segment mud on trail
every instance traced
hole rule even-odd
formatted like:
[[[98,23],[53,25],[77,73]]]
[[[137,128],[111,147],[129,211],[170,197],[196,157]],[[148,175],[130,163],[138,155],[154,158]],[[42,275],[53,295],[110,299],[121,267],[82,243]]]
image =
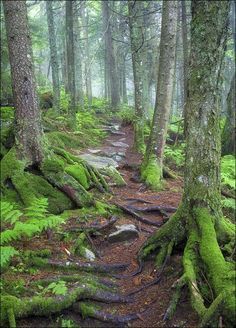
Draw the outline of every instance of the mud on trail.
[[[173,293],[172,285],[181,275],[181,257],[174,253],[165,267],[160,280],[157,284],[151,285],[158,273],[154,268],[154,259],[144,263],[143,270],[139,274],[131,276],[138,269],[137,254],[141,246],[148,237],[171,216],[181,200],[183,183],[181,179],[167,179],[165,190],[160,192],[152,192],[140,182],[138,174],[138,167],[141,162],[141,157],[133,151],[133,132],[131,126],[121,126],[119,122],[112,121],[110,126],[116,129],[107,128],[108,136],[100,147],[81,151],[81,154],[117,154],[119,171],[126,183],[124,187],[111,186],[112,193],[105,197],[108,202],[135,212],[140,217],[145,219],[148,223],[142,222],[126,211],[121,212],[115,224],[104,233],[92,237],[93,246],[100,256],[96,263],[114,264],[119,263],[130,263],[126,270],[116,275],[119,292],[124,296],[140,289],[141,290],[133,295],[133,301],[123,304],[117,303],[103,304],[97,303],[107,312],[122,316],[127,316],[131,314],[137,314],[135,320],[130,320],[121,324],[101,322],[95,319],[82,319],[80,315],[70,310],[63,311],[63,315],[72,319],[82,327],[115,327],[119,326],[138,327],[197,327],[197,317],[191,308],[190,301],[187,293],[183,291],[178,307],[171,321],[162,321]],[[109,242],[107,237],[115,228],[115,225],[131,224],[135,225],[138,231],[138,237],[130,240],[118,242]],[[56,315],[49,318],[38,317],[18,320],[19,327],[23,326],[32,327],[51,327],[50,323],[55,322]],[[66,244],[62,243],[56,246],[53,240],[45,240],[45,246],[51,248],[56,247],[57,251],[54,258]],[[41,241],[34,240],[31,248],[40,247]],[[72,219],[66,222],[73,227],[75,222]],[[160,208],[155,211],[147,211],[152,207]],[[45,278],[41,272],[41,276],[36,279]],[[140,288],[150,283],[149,287]]]

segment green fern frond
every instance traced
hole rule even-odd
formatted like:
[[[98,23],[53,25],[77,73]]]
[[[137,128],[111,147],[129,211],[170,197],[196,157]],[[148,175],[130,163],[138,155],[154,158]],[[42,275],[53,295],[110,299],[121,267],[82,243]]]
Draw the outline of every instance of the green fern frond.
[[[19,253],[14,247],[10,246],[1,246],[0,249],[0,255],[1,253],[0,261],[1,269],[4,269],[8,264],[10,260],[14,255],[18,255]]]
[[[11,204],[7,202],[2,201],[0,202],[1,214],[1,221],[9,222],[12,224],[13,224],[22,216],[22,212],[13,208],[15,207]]]

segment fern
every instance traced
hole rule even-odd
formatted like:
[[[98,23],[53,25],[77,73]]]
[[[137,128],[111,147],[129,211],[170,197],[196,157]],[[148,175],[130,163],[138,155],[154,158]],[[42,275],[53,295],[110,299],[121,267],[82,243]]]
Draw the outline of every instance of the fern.
[[[43,290],[43,294],[44,294],[50,291],[54,294],[57,295],[65,295],[67,291],[68,288],[67,287],[65,281],[61,280],[57,282],[53,282],[48,285],[48,287]]]
[[[3,269],[7,266],[10,261],[10,260],[14,255],[18,255],[19,253],[14,247],[10,246],[5,246],[0,248],[1,260],[1,269]]]
[[[173,148],[167,145],[165,147],[164,154],[166,159],[172,161],[177,165],[175,166],[181,167],[184,163],[184,150],[183,152],[184,143],[177,148]]]
[[[19,253],[12,246],[8,246],[9,243],[19,240],[23,238],[30,238],[36,235],[49,228],[54,228],[65,222],[60,216],[53,215],[49,215],[48,210],[47,212],[48,203],[47,199],[43,198],[40,199],[34,199],[29,207],[25,209],[26,210],[23,217],[23,213],[16,209],[15,210],[13,205],[7,202],[1,202],[0,206],[2,210],[1,221],[6,222],[11,224],[11,229],[6,229],[0,233],[1,247],[1,266],[5,266],[8,262],[12,256]],[[24,217],[23,221],[20,219]]]
[[[236,208],[236,204],[234,199],[230,198],[225,198],[221,200],[221,203],[222,207],[231,209],[235,210]]]
[[[221,180],[222,184],[232,189],[235,189],[235,181],[236,183],[235,177],[236,179],[235,170],[235,157],[231,155],[227,155],[221,158]]]
[[[1,221],[11,222],[9,223],[14,224],[19,218],[22,214],[23,213],[18,210],[14,209],[13,205],[7,202],[1,201],[1,205],[0,203],[1,209]]]

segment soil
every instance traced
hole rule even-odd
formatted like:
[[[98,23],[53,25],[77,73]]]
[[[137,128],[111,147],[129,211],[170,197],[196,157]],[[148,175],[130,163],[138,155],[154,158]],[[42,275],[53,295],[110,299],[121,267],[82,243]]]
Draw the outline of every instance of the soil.
[[[139,319],[127,323],[126,325],[130,327],[197,327],[198,320],[196,315],[191,308],[189,297],[186,291],[184,291],[174,316],[170,321],[164,322],[163,317],[171,299],[173,291],[171,287],[174,282],[181,276],[181,256],[177,253],[172,255],[163,272],[160,282],[157,284],[146,288],[134,295],[134,302],[126,304],[114,304],[104,305],[105,310],[114,311],[121,315],[126,315],[132,313],[139,313]],[[140,208],[146,207],[151,205],[177,207],[181,199],[183,182],[181,177],[175,180],[171,179],[166,180],[165,190],[158,192],[152,192],[145,185],[139,181],[138,166],[141,162],[141,156],[132,150],[133,140],[133,132],[131,126],[121,126],[120,130],[125,135],[110,134],[99,148],[105,152],[123,152],[124,148],[115,147],[111,146],[111,142],[123,142],[129,145],[125,153],[125,157],[119,164],[119,171],[127,182],[127,186],[121,187],[112,187],[112,195],[107,196],[108,202],[112,204],[117,203],[123,205],[130,205]],[[130,263],[128,269],[122,273],[120,279],[117,279],[120,289],[123,294],[127,294],[152,281],[156,277],[158,273],[155,269],[153,260],[147,261],[141,273],[135,276],[126,277],[137,269],[138,265],[136,260],[138,251],[144,242],[158,227],[139,222],[129,214],[122,213],[119,218],[116,224],[132,223],[137,226],[139,233],[139,238],[126,242],[122,242],[110,244],[107,240],[105,235],[93,237],[93,242],[97,251],[101,256],[100,262],[107,263]],[[27,245],[27,249],[38,249],[46,247],[52,249],[54,259],[66,259],[67,255],[62,249],[71,247],[64,242],[58,242],[58,238],[53,236],[49,241],[45,236],[44,240],[40,237],[33,240]],[[79,315],[70,310],[63,312],[63,317],[69,318],[76,321],[82,327],[115,327],[115,325],[103,323],[93,319],[87,319],[83,320]],[[18,320],[18,327],[54,327],[53,322],[55,323],[57,315],[50,318],[30,318],[22,320]],[[158,212],[139,213],[139,214],[153,222],[164,223],[166,219]],[[49,275],[51,273],[42,271],[30,279],[37,280]],[[76,222],[75,218],[70,219],[66,228],[75,226]],[[122,278],[123,274],[127,276]],[[51,274],[55,275],[55,271]]]

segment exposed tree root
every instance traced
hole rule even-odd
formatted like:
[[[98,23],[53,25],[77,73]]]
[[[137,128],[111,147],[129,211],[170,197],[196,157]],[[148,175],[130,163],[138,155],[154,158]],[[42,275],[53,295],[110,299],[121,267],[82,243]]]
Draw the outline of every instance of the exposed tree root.
[[[84,299],[89,299],[103,302],[108,303],[121,303],[128,302],[132,301],[132,298],[119,295],[100,289],[101,290],[97,289],[94,285],[86,283],[82,284],[80,282],[78,287],[74,286],[68,289],[67,293],[65,295],[55,296],[47,296],[49,297],[42,296],[24,297],[20,299],[16,297],[8,295],[1,297],[1,324],[5,324],[8,320],[11,328],[16,327],[15,320],[16,319],[22,318],[34,315],[37,316],[46,316],[51,314],[60,312],[63,310],[68,308],[78,301]]]
[[[101,321],[106,322],[110,322],[118,325],[133,320],[138,319],[139,316],[136,313],[122,316],[117,314],[114,314],[102,311],[99,306],[92,305],[85,302],[79,302],[75,304],[74,304],[73,308],[75,312],[79,312],[83,317],[84,318],[88,317],[92,317]]]
[[[185,240],[185,235],[187,235],[187,240],[183,256],[183,261],[184,275],[175,285],[176,290],[172,300],[164,316],[165,320],[171,318],[176,308],[182,287],[186,284],[190,293],[192,306],[197,313],[202,322],[202,327],[217,319],[220,313],[229,325],[233,325],[235,318],[235,297],[234,293],[235,289],[234,282],[235,271],[233,264],[225,261],[216,238],[216,231],[214,225],[214,220],[207,209],[197,207],[185,212],[181,206],[178,210],[163,227],[154,233],[143,245],[139,253],[139,260],[143,260],[152,252],[159,250],[156,260],[158,267],[165,264],[166,260],[170,257],[173,247],[181,243]],[[201,271],[202,269],[211,287],[214,293],[215,298],[208,308],[201,292],[199,281],[201,280]],[[220,224],[215,226],[220,228],[221,236],[232,237],[229,226],[222,219]],[[188,221],[188,231],[184,226]],[[185,218],[188,212],[188,219]]]
[[[116,271],[121,271],[126,269],[129,265],[130,264],[104,264],[91,262],[87,262],[71,261],[63,262],[52,260],[48,260],[36,257],[35,257],[29,260],[30,264],[35,266],[42,267],[48,267],[59,268],[65,271],[72,270],[82,270],[88,272],[110,273]]]
[[[99,219],[92,222],[88,225],[81,225],[78,227],[74,228],[70,228],[65,231],[76,232],[78,232],[82,230],[91,232],[107,230],[111,228],[116,222],[118,219],[119,218],[115,216],[111,216],[110,218],[103,223],[100,223]]]
[[[116,206],[120,208],[125,212],[131,215],[137,220],[148,225],[157,226],[155,227],[159,227],[163,224],[162,223],[156,222],[151,221],[146,218],[143,217],[139,215],[139,214],[125,206],[117,203],[114,203]]]
[[[169,212],[174,212],[178,209],[177,208],[169,206],[170,207],[166,206],[151,206],[145,207],[139,208],[141,207],[135,207],[131,205],[128,205],[127,208],[135,211],[146,212],[154,212],[156,211],[162,213],[162,211]]]
[[[176,281],[172,286],[175,290],[170,303],[164,315],[163,319],[164,321],[169,320],[173,317],[181,295],[181,291],[182,289],[186,284],[186,279],[184,275]]]

